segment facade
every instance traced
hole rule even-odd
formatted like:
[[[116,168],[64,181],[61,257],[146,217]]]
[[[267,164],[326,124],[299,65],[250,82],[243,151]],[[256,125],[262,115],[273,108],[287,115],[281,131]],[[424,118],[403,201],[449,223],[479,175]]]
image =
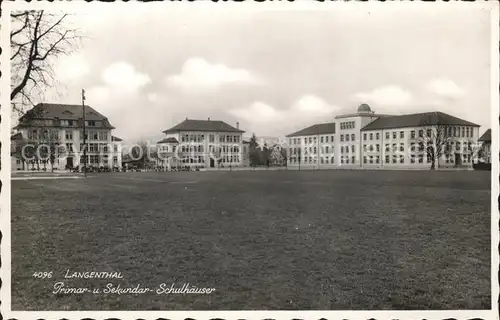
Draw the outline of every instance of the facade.
[[[167,170],[178,167],[206,168],[235,167],[240,167],[245,166],[246,162],[243,145],[242,135],[244,131],[240,130],[238,122],[234,127],[222,121],[214,120],[194,120],[185,118],[186,120],[171,128],[162,132],[166,135],[164,139],[157,142],[157,149],[160,167]]]
[[[492,152],[491,145],[491,129],[489,129],[479,138],[479,142],[481,145],[482,151],[481,160],[485,163],[491,163],[491,156]]]
[[[52,170],[63,170],[83,166],[84,163],[95,168],[104,167],[119,169],[121,165],[121,139],[112,136],[113,127],[107,118],[89,106],[85,106],[86,157],[86,162],[83,155],[83,109],[82,105],[52,104],[42,103],[35,106],[19,119],[18,125],[14,128],[15,134],[11,137],[12,145],[11,153],[12,157],[12,170]],[[21,153],[24,148],[24,157]]]
[[[432,112],[403,115],[387,115],[375,114],[368,105],[363,104],[358,108],[357,113],[336,116],[333,122],[314,125],[287,136],[288,140],[288,165],[292,167],[316,168],[315,169],[340,167],[347,168],[385,168],[428,169],[432,166],[438,168],[455,167],[472,168],[475,147],[477,143],[479,126],[475,124],[441,112]]]

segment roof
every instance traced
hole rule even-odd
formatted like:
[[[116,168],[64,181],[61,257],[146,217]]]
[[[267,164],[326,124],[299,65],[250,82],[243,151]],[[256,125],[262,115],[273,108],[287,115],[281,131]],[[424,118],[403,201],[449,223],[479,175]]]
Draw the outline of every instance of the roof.
[[[187,119],[182,122],[171,128],[162,132],[167,133],[183,131],[193,131],[216,132],[228,132],[243,133],[244,131],[238,129],[222,121],[206,120],[197,120]]]
[[[83,116],[83,108],[85,108],[85,120],[90,121],[103,121],[103,127],[108,127],[113,128],[106,117],[91,107],[86,105],[84,107],[81,105],[64,104],[46,103],[40,103],[35,106],[19,119],[21,127],[24,121],[26,123],[34,119],[49,119],[72,120],[81,120]]]
[[[336,123],[332,122],[331,123],[327,123],[317,124],[311,126],[303,129],[294,133],[287,135],[287,137],[306,136],[310,135],[327,134],[335,133],[335,124]]]
[[[18,132],[20,133],[17,133],[13,135],[12,135],[10,139],[13,140],[22,140],[23,138],[22,133]]]
[[[427,113],[422,113],[403,115],[378,117],[379,118],[365,126],[362,131],[398,128],[409,127],[417,127],[433,125],[447,125],[470,126],[479,127],[479,125],[473,123],[441,112],[425,112]]]
[[[157,142],[158,144],[165,143],[178,143],[178,140],[176,138],[170,137]]]
[[[115,136],[112,136],[112,141],[116,141],[119,142],[124,140]]]
[[[483,133],[483,134],[479,139],[479,141],[490,142],[491,142],[491,129],[485,130],[487,131]]]

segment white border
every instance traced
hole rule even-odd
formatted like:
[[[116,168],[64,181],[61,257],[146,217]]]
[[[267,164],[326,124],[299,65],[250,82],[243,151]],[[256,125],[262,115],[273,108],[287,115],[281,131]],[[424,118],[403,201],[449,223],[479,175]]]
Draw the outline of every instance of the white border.
[[[491,218],[492,262],[491,275],[492,297],[492,310],[402,311],[244,311],[69,311],[11,311],[10,238],[10,198],[11,194],[10,183],[10,132],[11,120],[9,95],[10,91],[10,67],[9,63],[10,51],[9,37],[10,23],[9,12],[13,9],[53,9],[57,4],[58,10],[73,11],[88,11],[91,5],[94,11],[99,6],[97,10],[108,9],[115,11],[123,6],[139,6],[168,5],[189,8],[204,6],[225,10],[231,5],[232,9],[246,10],[248,6],[258,5],[272,10],[277,9],[318,9],[323,10],[331,4],[337,11],[340,4],[329,2],[307,2],[303,0],[257,3],[250,0],[245,3],[233,3],[205,1],[198,1],[193,2],[133,3],[108,3],[56,2],[52,3],[44,2],[28,3],[24,2],[3,2],[0,35],[0,43],[3,50],[0,59],[8,62],[0,64],[2,75],[0,82],[1,115],[0,136],[2,143],[1,155],[2,167],[0,177],[3,183],[0,199],[0,224],[3,236],[1,244],[2,267],[0,273],[2,284],[0,293],[1,301],[0,310],[4,318],[29,319],[59,319],[63,318],[74,319],[91,318],[95,319],[114,318],[124,319],[155,318],[183,319],[187,318],[204,319],[220,318],[225,319],[262,319],[266,318],[285,319],[300,318],[304,319],[335,318],[364,319],[443,319],[447,318],[466,319],[476,318],[491,319],[499,319],[498,308],[499,287],[498,282],[499,258],[498,248],[499,240],[499,214],[498,207],[500,163],[498,139],[499,135],[499,118],[500,114],[499,87],[500,80],[499,73],[499,5],[497,1],[467,3],[460,2],[440,3],[391,2],[349,3],[353,5],[373,6],[420,5],[434,6],[439,5],[477,5],[491,11],[491,126],[493,139],[492,152],[492,181]]]

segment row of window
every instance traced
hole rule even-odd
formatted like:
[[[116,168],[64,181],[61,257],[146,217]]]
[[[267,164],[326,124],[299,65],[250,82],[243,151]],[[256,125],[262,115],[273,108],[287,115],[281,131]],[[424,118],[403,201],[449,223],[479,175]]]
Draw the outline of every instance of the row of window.
[[[462,144],[458,142],[455,143],[451,142],[446,144],[444,150],[445,152],[449,152],[453,150],[458,151],[462,151],[462,145],[464,150],[472,151],[472,143],[470,142]],[[403,152],[405,151],[404,143],[396,144],[398,143],[392,143],[392,149],[390,144],[385,144],[385,152],[394,152],[398,151]],[[412,142],[410,145],[410,150],[413,152],[418,151],[422,152],[426,149],[426,145],[422,142],[416,143]],[[363,152],[380,152],[380,144],[373,144],[369,145],[365,144],[363,147]],[[348,146],[341,146],[340,151],[342,153],[355,153],[355,145]],[[329,146],[323,146],[320,150],[327,155],[330,151],[334,154],[334,147],[332,144],[331,150]],[[313,154],[317,154],[317,147],[307,147],[304,149],[304,153],[308,152]],[[295,147],[289,149],[289,154],[293,155],[299,153],[300,148]],[[453,149],[453,145],[455,146]]]
[[[355,134],[344,134],[346,135],[341,134],[340,137],[340,141],[343,142],[344,140],[344,136],[345,138],[346,143],[348,141],[355,141]]]
[[[106,156],[92,155],[88,155],[87,158],[88,158],[88,162],[86,162],[84,156],[81,156],[80,159],[80,163],[84,164],[85,163],[92,165],[107,165],[108,163],[108,157]],[[117,156],[114,156],[113,159],[113,164],[117,165],[118,160]]]
[[[405,164],[406,158],[404,155],[385,155],[385,164]],[[430,163],[432,160],[430,153],[424,158],[423,153],[418,155],[411,155],[409,159],[410,163],[414,164],[417,163],[424,163],[424,159],[426,159],[426,163]],[[380,156],[377,155],[373,156],[363,156],[363,164],[380,164]],[[341,164],[355,164],[356,160],[356,156],[341,156]],[[300,163],[303,164],[317,164],[316,157],[308,156],[310,157],[303,157]],[[320,157],[320,164],[335,164],[334,157],[333,156],[329,157]],[[460,156],[459,160],[463,163],[472,163],[472,154],[465,154]],[[445,155],[445,163],[455,163],[455,155]],[[299,164],[299,158],[294,156],[290,158],[290,164]]]
[[[289,144],[292,145],[299,145],[303,142],[305,144],[316,144],[317,142],[317,138],[315,135],[314,137],[294,138],[289,138]],[[322,136],[320,137],[320,141],[321,143],[325,143],[334,142],[334,135],[331,135],[327,136]]]
[[[204,134],[183,134],[179,137],[181,138],[181,142],[204,142],[205,136]],[[242,138],[238,135],[219,135],[219,142],[226,143],[240,143]],[[209,142],[215,142],[215,136],[214,134],[210,134],[208,135],[209,139]]]
[[[28,131],[28,140],[33,140],[56,141],[59,140],[59,130],[51,130],[47,129],[43,130],[33,129]]]
[[[429,129],[424,130],[422,129],[418,130],[418,132],[415,130],[410,130],[410,138],[415,139],[418,133],[418,138],[446,137],[473,137],[473,128],[469,127],[444,127],[440,128],[435,128],[435,130]],[[386,131],[385,134],[385,139],[398,139],[396,138],[405,139],[405,131]],[[363,141],[372,140],[380,140],[380,132],[374,133],[363,133]]]
[[[341,122],[340,124],[340,128],[341,130],[354,129],[355,127],[355,121],[350,121],[346,122]]]

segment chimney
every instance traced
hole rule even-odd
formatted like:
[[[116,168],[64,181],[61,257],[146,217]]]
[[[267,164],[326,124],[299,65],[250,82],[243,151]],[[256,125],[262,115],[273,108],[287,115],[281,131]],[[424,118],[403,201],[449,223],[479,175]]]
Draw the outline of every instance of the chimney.
[[[239,122],[236,122],[236,127],[239,131]]]
[[[208,117],[208,121],[210,121],[210,117]]]

